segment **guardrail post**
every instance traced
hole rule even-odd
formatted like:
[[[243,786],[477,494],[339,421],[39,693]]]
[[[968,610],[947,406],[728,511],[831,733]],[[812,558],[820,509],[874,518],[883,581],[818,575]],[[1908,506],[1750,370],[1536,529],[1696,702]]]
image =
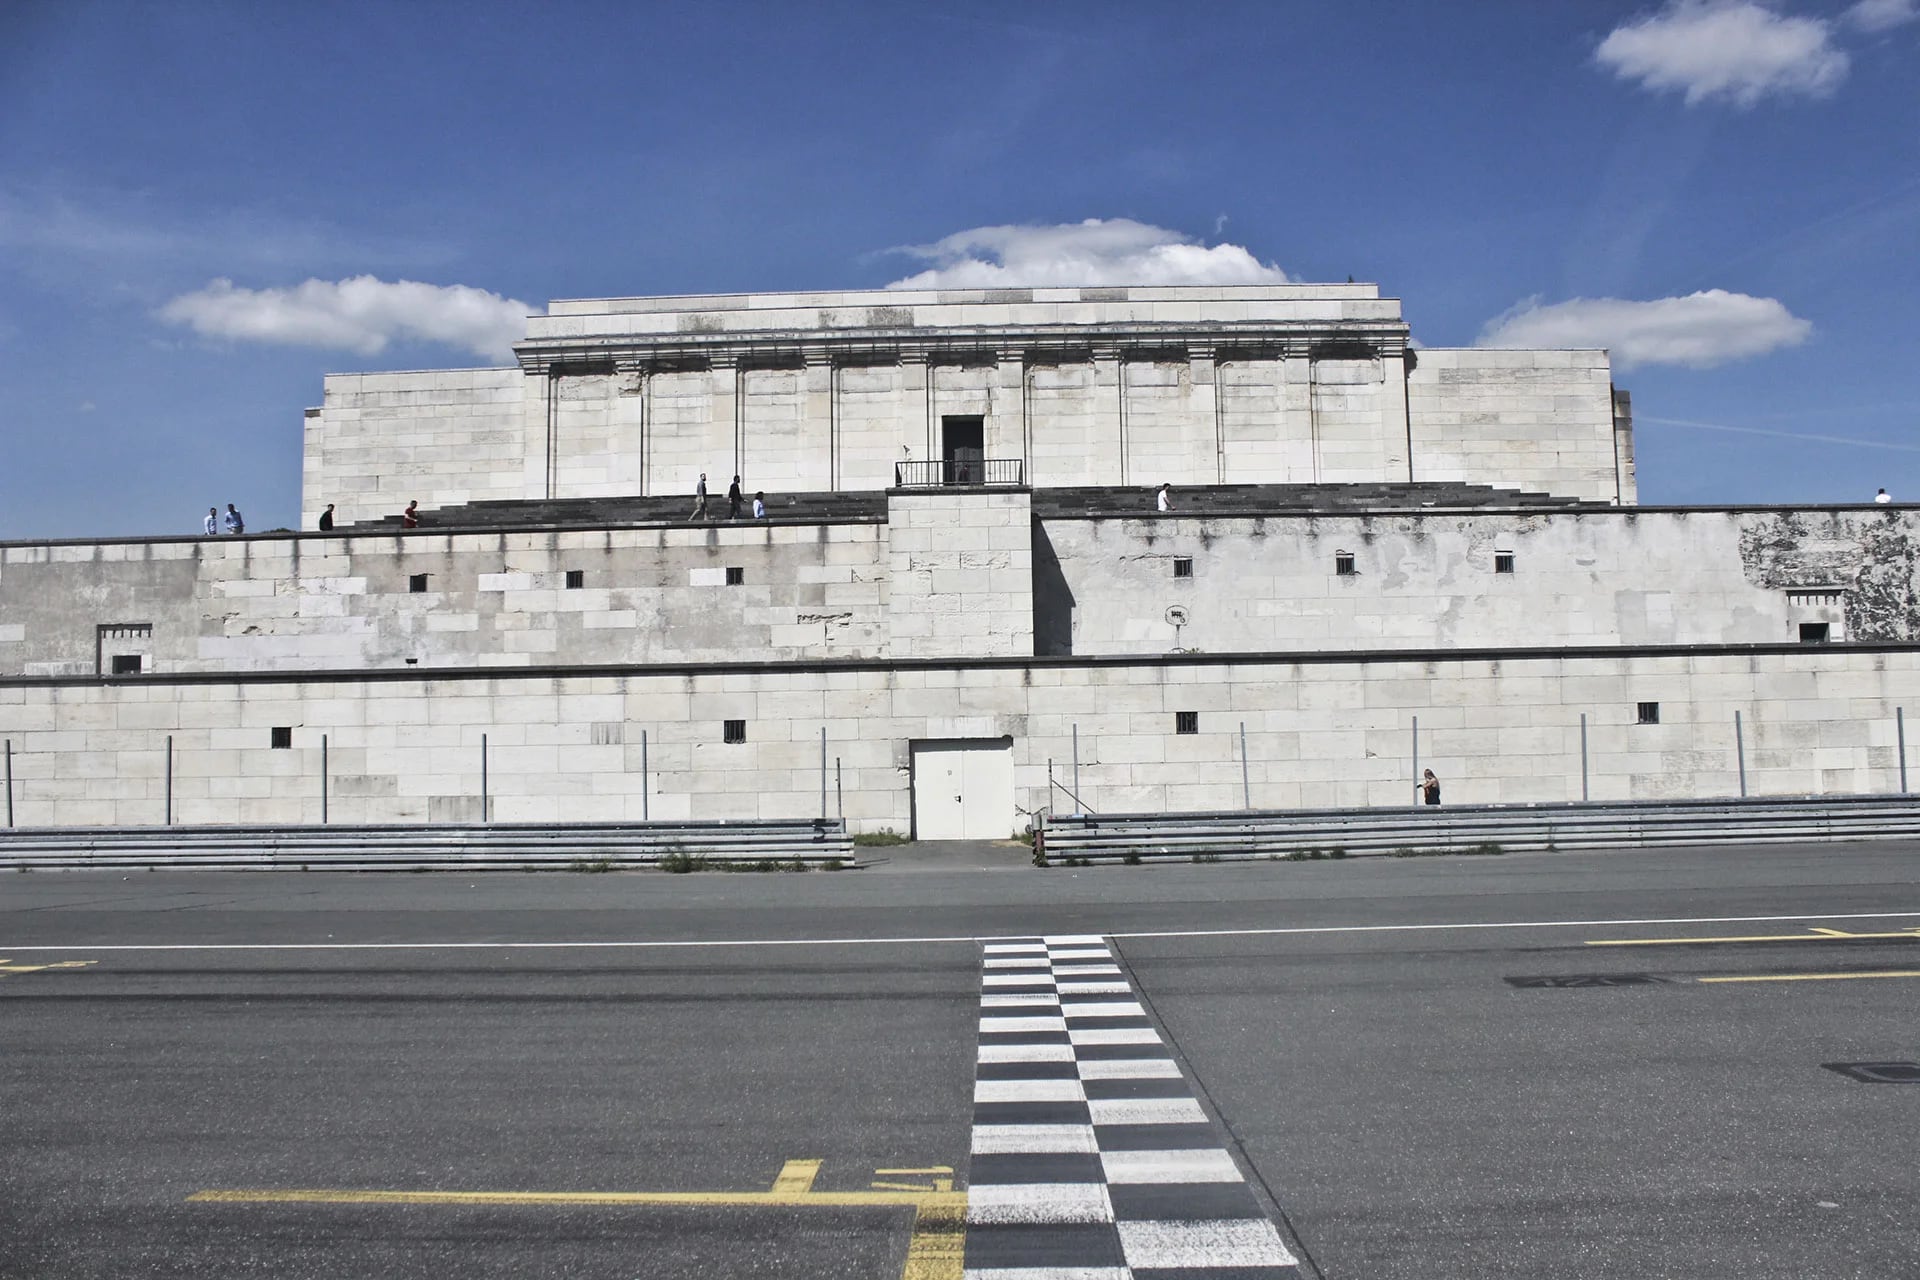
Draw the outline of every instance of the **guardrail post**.
[[[827,730],[823,724],[820,734],[820,815],[823,820],[827,817],[826,799],[827,787]]]
[[[13,773],[12,762],[11,739],[6,739],[5,744],[5,773],[7,808],[7,823],[10,828],[14,826]]]
[[[650,821],[650,790],[648,752],[648,731],[643,728],[641,745],[642,751],[642,787],[643,821]]]
[[[1901,754],[1901,794],[1907,794],[1907,707],[1896,705],[1893,709],[1893,734],[1899,743]],[[13,788],[12,773],[8,773],[8,789],[6,789],[6,802],[8,802],[8,820],[12,824],[13,812]]]
[[[1240,721],[1239,726],[1240,752],[1242,759],[1243,785],[1243,808],[1251,811],[1250,788],[1245,729],[1244,721]]]
[[[842,785],[841,759],[835,756],[834,765],[836,816],[844,823],[844,799]]]
[[[1734,713],[1734,722],[1736,742],[1736,753],[1740,793],[1743,800],[1747,795],[1747,783],[1744,756],[1743,725],[1742,714],[1737,708]]]
[[[487,823],[489,814],[488,740],[488,735],[483,732],[481,739],[481,794],[482,806],[481,823]]]
[[[173,735],[169,734],[166,738],[165,771],[165,825],[171,826],[173,822],[172,788],[173,784]]]
[[[1418,811],[1422,797],[1422,792],[1419,784],[1421,777],[1419,761],[1418,736],[1418,718],[1416,714],[1412,719],[1411,741],[1412,745],[1412,766],[1411,775],[1414,782],[1414,794],[1413,807]]]
[[[328,735],[322,733],[321,822],[324,826],[329,820],[329,752]]]
[[[1580,713],[1580,741],[1582,798],[1583,802],[1590,800],[1587,713]]]

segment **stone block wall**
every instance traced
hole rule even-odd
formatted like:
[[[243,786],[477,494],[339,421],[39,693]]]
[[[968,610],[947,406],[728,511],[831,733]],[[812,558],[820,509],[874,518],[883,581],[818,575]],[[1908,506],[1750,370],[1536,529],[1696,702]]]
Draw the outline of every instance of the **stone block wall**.
[[[1164,653],[1180,648],[1208,652],[1366,650],[1387,648],[1769,643],[1796,641],[1802,623],[1827,623],[1829,641],[1920,640],[1920,515],[1909,509],[1868,508],[1813,511],[1735,510],[1440,513],[1213,518],[1176,513],[1121,519],[1045,521],[1041,535],[1059,569],[1051,599],[1035,602],[1043,612],[1071,601],[1070,652],[1083,655]],[[1174,605],[1186,612],[1178,629],[1167,618]],[[1190,561],[1191,577],[1175,577],[1177,560]],[[1339,573],[1341,555],[1351,557],[1352,573]],[[1058,647],[1058,626],[1044,629]]]
[[[888,612],[892,656],[899,658],[1021,656],[1033,653],[1032,526],[1030,496],[1024,491],[895,490],[888,497]]]
[[[113,652],[140,652],[145,673],[391,668],[408,665],[516,665],[778,660],[884,656],[888,642],[886,527],[875,523],[791,524],[746,522],[611,530],[180,539],[135,543],[0,546],[0,675],[86,675],[110,671]],[[131,625],[144,635],[104,634]]]
[[[1413,458],[1411,479],[1418,481],[1465,481],[1629,505],[1637,501],[1630,459],[1617,457],[1609,356],[1602,350],[1532,351],[1423,348],[1416,353],[1416,368],[1406,379],[1407,425]]]
[[[468,669],[401,675],[278,676],[114,682],[0,680],[0,734],[14,749],[16,818],[22,825],[157,824],[165,812],[166,736],[172,735],[176,822],[317,822],[322,734],[327,737],[331,819],[341,822],[477,819],[483,733],[493,817],[501,821],[623,820],[642,816],[641,731],[648,733],[647,810],[656,818],[806,817],[819,809],[819,733],[841,765],[847,816],[854,829],[910,829],[910,743],[922,739],[1011,737],[1018,821],[1047,799],[1047,766],[1069,773],[1078,726],[1081,793],[1096,811],[1226,810],[1242,806],[1239,726],[1245,724],[1251,803],[1259,808],[1410,804],[1414,718],[1418,717],[1420,763],[1441,775],[1449,803],[1557,801],[1581,797],[1580,714],[1588,715],[1588,789],[1599,800],[1728,796],[1739,793],[1734,711],[1742,713],[1749,794],[1885,794],[1899,787],[1896,709],[1913,703],[1920,652],[1807,649],[1642,652],[1596,657],[1433,654],[1324,661],[1028,662],[658,670],[622,674]],[[745,742],[726,743],[725,721],[743,720]],[[1658,723],[1640,723],[1640,703],[1658,703]],[[1197,732],[1177,733],[1179,712],[1195,713]],[[290,729],[290,748],[271,748],[274,727]]]
[[[306,415],[303,467],[301,529],[312,529],[321,509],[333,502],[340,524],[397,514],[413,498],[427,508],[492,499],[525,497],[530,439],[524,374],[517,368],[332,375],[326,378],[323,405]]]

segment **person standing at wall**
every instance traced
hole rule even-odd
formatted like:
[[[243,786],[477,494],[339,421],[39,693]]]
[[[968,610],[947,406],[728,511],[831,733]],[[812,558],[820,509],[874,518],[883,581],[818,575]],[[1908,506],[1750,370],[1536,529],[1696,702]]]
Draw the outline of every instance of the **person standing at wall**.
[[[708,497],[706,473],[700,473],[695,492],[695,503],[689,519],[694,520],[706,519],[707,514],[707,503]]]
[[[1438,806],[1441,802],[1441,783],[1430,768],[1424,771],[1422,780],[1416,784],[1416,789],[1423,803],[1430,806]]]
[[[203,522],[203,528],[206,535],[217,535],[219,531],[218,511],[216,507],[210,507],[208,512]]]
[[[1874,500],[1877,504],[1884,504],[1891,503],[1891,497],[1886,489],[1883,487],[1877,490]]]
[[[402,515],[402,529],[415,529],[419,527],[419,519],[417,511],[417,500],[411,500]]]
[[[743,494],[742,493],[740,476],[736,474],[733,478],[728,492],[729,510],[729,520],[736,520],[740,517]]]
[[[329,503],[318,518],[317,526],[320,532],[330,532],[334,527],[334,515],[335,505]]]
[[[244,518],[237,510],[234,504],[229,503],[223,520],[226,533],[232,535],[243,535],[245,530]]]
[[[756,492],[752,501],[752,517],[757,520],[766,518],[766,509],[763,492]]]

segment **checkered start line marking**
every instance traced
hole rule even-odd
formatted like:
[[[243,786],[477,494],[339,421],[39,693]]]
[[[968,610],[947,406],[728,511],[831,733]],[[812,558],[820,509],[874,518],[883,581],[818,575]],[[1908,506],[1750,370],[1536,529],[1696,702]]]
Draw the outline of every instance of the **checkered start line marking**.
[[[1300,1280],[1300,1265],[1257,1200],[1101,936],[1055,936],[985,943],[964,1271],[967,1280]]]

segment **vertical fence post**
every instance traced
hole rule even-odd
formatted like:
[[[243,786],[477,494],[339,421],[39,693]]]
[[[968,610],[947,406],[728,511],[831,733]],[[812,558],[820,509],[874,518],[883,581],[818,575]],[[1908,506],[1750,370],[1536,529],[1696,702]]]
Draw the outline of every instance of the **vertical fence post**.
[[[1587,714],[1583,712],[1580,716],[1580,738],[1582,801],[1590,800],[1589,777],[1588,728]]]
[[[642,749],[642,781],[643,821],[650,821],[650,782],[648,752],[648,731],[643,728],[641,745]]]
[[[328,735],[322,733],[321,822],[324,826],[329,820],[329,752]]]
[[[827,729],[823,725],[820,732],[820,816],[823,820],[828,816],[826,803],[827,787]]]
[[[1072,727],[1073,773],[1073,795],[1076,816],[1083,811],[1083,805],[1080,798],[1081,794],[1078,742],[1078,727],[1076,721]]]
[[[1240,721],[1239,728],[1240,752],[1242,760],[1243,786],[1243,808],[1251,811],[1250,786],[1245,729],[1244,721]]]
[[[1414,793],[1413,806],[1417,811],[1422,800],[1421,779],[1418,742],[1418,718],[1416,714],[1412,719],[1411,741],[1412,745],[1412,776],[1414,784]]]
[[[1744,799],[1747,795],[1747,782],[1744,755],[1743,726],[1742,714],[1737,708],[1734,713],[1734,722],[1736,741],[1736,755],[1739,781],[1740,795]]]
[[[834,764],[836,815],[844,823],[844,798],[842,786],[842,778],[841,761],[840,757],[835,757]]]
[[[171,826],[173,822],[173,735],[169,734],[166,738],[165,781],[165,825]]]
[[[7,821],[10,828],[15,825],[14,818],[13,780],[11,740],[7,739],[5,743],[5,773],[7,804]]]
[[[489,819],[489,812],[488,735],[483,732],[481,739],[481,791],[482,807],[481,822],[486,823]]]
[[[1896,705],[1893,709],[1893,734],[1899,743],[1901,750],[1901,794],[1907,794],[1907,707]],[[6,792],[6,802],[8,802],[8,823],[13,824],[13,774],[10,770]]]

